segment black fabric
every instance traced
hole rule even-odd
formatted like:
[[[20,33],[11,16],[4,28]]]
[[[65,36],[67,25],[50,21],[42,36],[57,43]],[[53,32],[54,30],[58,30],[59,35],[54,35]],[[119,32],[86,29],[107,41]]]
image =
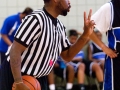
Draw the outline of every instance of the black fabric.
[[[2,64],[3,62],[7,57],[4,52],[0,52],[0,58]]]
[[[85,85],[83,84],[79,84],[79,90],[85,90]]]
[[[96,78],[95,72],[92,71],[92,74],[90,76],[90,66],[92,62],[92,61],[85,60],[81,61],[85,64],[85,73],[86,75],[91,77],[92,76],[94,78]]]
[[[113,80],[114,86],[114,90],[119,90],[120,88],[120,77],[119,79],[120,75],[120,55],[119,53],[118,57],[114,58],[113,61],[113,77],[114,75]],[[111,1],[113,5],[114,14],[112,26],[113,28],[118,27],[120,27],[120,0],[113,0]],[[120,44],[118,43],[116,43],[116,48],[117,52],[119,52],[120,54]]]
[[[48,15],[50,17],[54,25],[57,26],[57,18],[55,18],[46,11],[45,7],[43,7],[43,9],[47,16]]]
[[[116,42],[116,49],[119,54],[120,51],[120,43],[118,42]]]
[[[0,90],[12,90],[12,85],[14,81],[11,70],[10,65],[10,63],[6,60],[5,59],[1,66],[0,71]],[[48,84],[47,86],[47,80],[46,76],[42,77],[36,79],[40,82],[41,88],[41,90],[49,90],[47,88]],[[23,74],[21,75],[27,75],[25,74],[21,73]]]
[[[112,0],[114,13],[114,17],[112,26],[113,28],[116,27],[120,27],[120,0]]]
[[[12,85],[14,81],[11,71],[9,62],[6,61],[8,60],[4,60],[1,66],[0,75],[0,90],[12,90]]]
[[[104,89],[102,89],[103,87],[103,82],[99,82],[99,89],[102,90]]]
[[[44,76],[42,77],[36,79],[40,82],[41,87],[41,90],[48,90],[48,85],[47,80],[47,76]]]
[[[120,75],[120,55],[117,56],[119,57],[114,58],[113,61],[113,74],[114,78],[113,76],[114,80],[113,78],[114,82],[113,80],[114,86],[114,90],[119,90],[120,88],[120,77],[119,79]]]
[[[70,44],[68,47],[62,49],[62,52],[68,50],[70,48]]]
[[[96,78],[95,72],[92,71],[91,75],[90,72],[90,66],[92,62],[93,61],[86,60],[82,60],[82,63],[85,64],[85,73],[86,75],[91,77]],[[71,61],[76,64],[80,62],[78,61]],[[78,68],[76,74],[75,72],[75,77],[77,77],[78,72]]]
[[[92,42],[93,49],[92,53],[94,54],[99,52],[103,52],[103,51],[96,47],[97,46],[93,43]]]
[[[63,74],[64,70],[64,69],[59,67],[55,67],[54,70],[55,75],[56,75],[63,79],[64,78],[63,76],[64,72]]]

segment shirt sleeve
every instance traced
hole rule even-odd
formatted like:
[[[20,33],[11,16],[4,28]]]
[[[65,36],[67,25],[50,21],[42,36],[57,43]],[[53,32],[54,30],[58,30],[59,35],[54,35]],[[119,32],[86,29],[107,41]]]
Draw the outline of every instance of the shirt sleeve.
[[[67,28],[64,27],[63,39],[61,40],[63,40],[62,43],[63,41],[62,47],[62,51],[64,51],[70,48],[71,45],[66,34],[65,29]]]
[[[9,18],[6,18],[3,23],[3,25],[1,29],[1,32],[0,33],[3,34],[8,34],[10,30],[9,22],[10,22]]]
[[[15,35],[15,41],[19,42],[20,43],[26,47],[30,45],[30,43],[34,42],[35,39],[36,41],[36,37],[37,39],[41,32],[40,25],[39,21],[41,20],[38,21],[37,17],[34,15],[29,15],[31,16],[26,16],[24,20],[22,22],[17,31]]]
[[[104,33],[109,30],[110,24],[111,14],[110,3],[108,3],[104,4],[104,5],[99,8],[101,9],[99,9],[92,15],[91,20],[94,20],[96,25],[94,26],[102,33]]]

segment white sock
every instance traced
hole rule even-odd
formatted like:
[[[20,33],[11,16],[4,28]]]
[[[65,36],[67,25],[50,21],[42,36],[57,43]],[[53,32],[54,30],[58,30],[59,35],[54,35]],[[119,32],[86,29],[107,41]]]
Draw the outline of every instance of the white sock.
[[[67,90],[72,89],[73,84],[72,83],[68,83],[67,82],[66,87]]]
[[[55,84],[50,84],[49,87],[50,90],[55,90]]]

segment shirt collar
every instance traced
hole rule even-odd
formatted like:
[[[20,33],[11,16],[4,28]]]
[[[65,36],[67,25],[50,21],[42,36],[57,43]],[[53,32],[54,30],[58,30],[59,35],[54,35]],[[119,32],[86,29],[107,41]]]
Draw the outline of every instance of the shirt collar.
[[[47,16],[49,16],[55,26],[57,25],[57,18],[55,18],[50,14],[49,14],[45,8],[44,6],[43,9],[43,10]]]

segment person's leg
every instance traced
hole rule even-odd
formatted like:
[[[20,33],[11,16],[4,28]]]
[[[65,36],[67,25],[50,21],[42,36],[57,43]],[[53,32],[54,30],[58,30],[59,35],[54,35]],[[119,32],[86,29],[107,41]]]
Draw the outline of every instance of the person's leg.
[[[100,60],[100,65],[104,73],[104,63],[105,61],[103,59],[101,62]]]
[[[97,63],[93,63],[92,66],[92,71],[95,72],[96,77],[98,81],[99,82],[103,82],[103,73],[101,68]]]
[[[78,68],[77,75],[79,87],[79,90],[85,90],[84,84],[85,74],[85,65],[82,63],[80,63]]]
[[[0,73],[1,71],[0,76],[0,90],[12,90],[12,86],[14,81],[11,70],[9,62],[6,60],[5,59],[1,65],[1,68]]]
[[[96,77],[99,83],[100,89],[101,90],[102,90],[103,84],[103,72],[101,68],[98,64],[91,61],[88,61],[84,60],[83,63],[85,64],[86,68],[85,69],[85,73],[86,75],[91,77],[92,75],[93,78]]]
[[[66,90],[71,90],[73,85],[74,75],[75,71],[74,73],[74,69],[72,65],[67,65],[67,79]]]
[[[49,89],[51,90],[55,90],[55,85],[54,78],[54,74],[53,69],[49,75],[48,74],[48,79]]]
[[[53,68],[53,72],[52,70],[51,72],[48,76],[48,80],[49,88],[51,90],[55,90],[56,89],[55,86],[54,75],[55,75],[63,79],[64,78],[63,73],[64,75],[64,69],[59,67],[59,66],[60,65],[56,66]]]
[[[100,90],[102,90],[103,86],[103,72],[101,68],[98,64],[94,62],[95,63],[91,63],[92,65],[91,64],[92,68],[92,72],[94,72],[97,79],[99,83]]]

